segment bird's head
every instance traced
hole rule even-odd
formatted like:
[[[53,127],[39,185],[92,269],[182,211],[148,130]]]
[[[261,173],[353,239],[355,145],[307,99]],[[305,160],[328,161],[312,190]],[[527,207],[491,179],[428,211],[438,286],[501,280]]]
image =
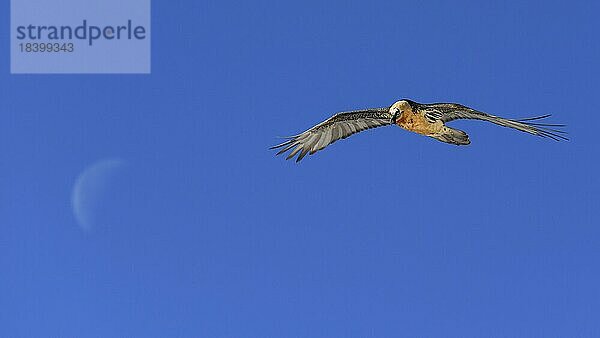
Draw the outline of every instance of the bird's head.
[[[395,102],[389,109],[389,111],[392,116],[391,123],[395,124],[397,119],[402,113],[407,112],[411,112],[412,108],[410,102],[407,100],[402,100]]]

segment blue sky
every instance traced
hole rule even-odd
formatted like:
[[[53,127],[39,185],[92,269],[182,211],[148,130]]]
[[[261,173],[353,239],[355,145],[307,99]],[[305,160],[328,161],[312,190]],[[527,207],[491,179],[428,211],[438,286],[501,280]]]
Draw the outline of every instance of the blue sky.
[[[152,75],[10,75],[8,48],[0,56],[0,214],[0,333],[14,337],[66,336],[209,337],[499,337],[600,336],[600,229],[597,126],[600,120],[596,105],[599,84],[598,4],[591,2],[528,1],[523,3],[441,2],[303,2],[154,1],[152,9]],[[508,118],[554,113],[553,121],[567,123],[571,141],[558,143],[477,121],[456,121],[453,125],[470,133],[472,145],[458,148],[393,127],[368,131],[339,142],[297,164],[277,158],[267,148],[284,135],[295,134],[343,110],[387,106],[404,97],[422,102],[453,101]],[[71,211],[71,191],[82,170],[107,157],[125,162],[98,203],[97,225],[84,232]],[[8,2],[2,2],[1,19],[9,23]],[[0,38],[8,46],[9,34],[5,23]]]

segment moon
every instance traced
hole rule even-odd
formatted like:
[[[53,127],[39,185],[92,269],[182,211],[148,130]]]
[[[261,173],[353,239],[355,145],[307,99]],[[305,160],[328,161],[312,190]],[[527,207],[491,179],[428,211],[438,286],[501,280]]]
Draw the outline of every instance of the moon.
[[[105,159],[94,163],[86,168],[76,179],[72,192],[71,199],[71,203],[74,216],[81,228],[87,232],[91,231],[96,224],[98,211],[106,194],[110,187],[112,181],[116,175],[124,165],[124,161],[120,159]]]

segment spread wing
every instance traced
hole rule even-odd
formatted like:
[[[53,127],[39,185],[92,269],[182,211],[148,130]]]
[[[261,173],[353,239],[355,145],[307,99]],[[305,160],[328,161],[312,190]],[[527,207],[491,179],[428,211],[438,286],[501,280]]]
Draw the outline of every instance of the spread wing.
[[[459,104],[449,103],[422,104],[422,108],[425,112],[425,117],[432,122],[440,119],[443,123],[459,119],[471,119],[487,121],[498,125],[515,129],[535,135],[543,137],[547,137],[556,140],[569,140],[563,135],[567,132],[557,129],[566,126],[561,124],[554,124],[538,123],[537,121],[550,117],[550,114],[541,116],[516,120],[508,119],[484,113]]]
[[[292,150],[289,154],[286,159],[290,159],[299,153],[296,162],[300,161],[308,154],[312,154],[324,148],[340,139],[343,139],[353,134],[369,129],[389,125],[392,117],[389,113],[388,108],[376,108],[372,109],[352,111],[339,113],[298,135],[286,137],[286,141],[270,148],[271,149],[281,148],[276,155]]]

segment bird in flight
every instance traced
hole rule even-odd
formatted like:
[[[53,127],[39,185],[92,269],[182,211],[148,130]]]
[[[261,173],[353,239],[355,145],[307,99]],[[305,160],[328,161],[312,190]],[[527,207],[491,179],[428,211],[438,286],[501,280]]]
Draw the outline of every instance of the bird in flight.
[[[501,126],[516,129],[534,135],[559,141],[568,139],[563,135],[567,133],[558,129],[566,125],[540,123],[540,120],[550,117],[550,114],[546,115],[516,120],[504,118],[492,115],[455,103],[442,103],[422,104],[404,98],[387,108],[375,108],[344,112],[339,113],[309,129],[297,135],[285,137],[286,141],[270,148],[271,149],[279,149],[277,156],[291,150],[286,159],[292,158],[298,154],[296,162],[302,160],[307,154],[311,155],[323,149],[336,141],[365,130],[394,124],[404,129],[439,140],[446,143],[457,145],[466,145],[470,144],[469,136],[464,131],[448,127],[445,123],[459,119],[467,119],[487,121]]]

